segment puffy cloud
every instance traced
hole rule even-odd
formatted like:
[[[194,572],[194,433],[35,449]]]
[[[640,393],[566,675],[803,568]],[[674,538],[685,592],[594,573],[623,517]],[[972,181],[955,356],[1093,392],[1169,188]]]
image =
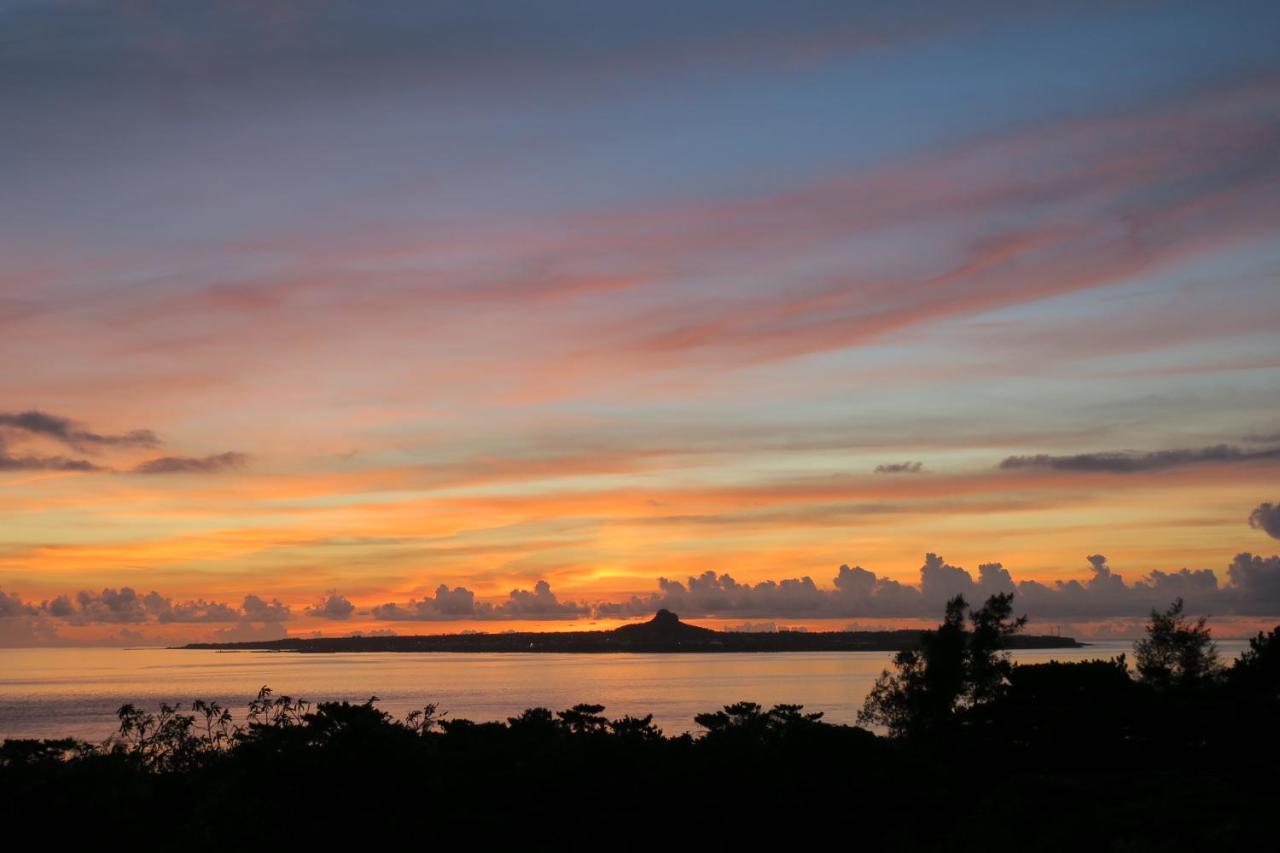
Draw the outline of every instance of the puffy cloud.
[[[251,594],[244,597],[241,610],[243,620],[251,622],[279,622],[289,619],[291,615],[288,605],[283,604],[277,599],[273,599],[269,602],[256,595]]]
[[[56,597],[53,600],[42,603],[42,608],[47,614],[56,618],[65,619],[71,619],[76,613],[75,606],[72,600],[69,596],[64,594]]]
[[[1244,552],[1236,556],[1227,571],[1232,584],[1231,590],[1234,594],[1235,611],[1240,613],[1271,616],[1277,612],[1277,605],[1280,601],[1280,556],[1263,557]]]
[[[964,569],[946,564],[942,558],[930,552],[925,558],[925,562],[920,571],[922,595],[928,606],[936,610],[938,605],[958,594],[971,598],[975,595],[976,585],[969,573]]]
[[[228,604],[202,600],[175,602],[153,591],[143,598],[143,602],[148,612],[155,615],[160,623],[191,623],[210,622],[221,623],[238,621],[241,614]]]
[[[611,617],[644,615],[662,608],[689,615],[782,616],[805,616],[820,608],[826,595],[809,577],[762,582],[754,585],[739,583],[729,575],[708,571],[699,576],[687,578],[685,582],[663,578],[659,579],[660,592],[646,597],[633,596],[629,601],[613,604],[602,604],[597,607],[597,615]]]
[[[329,620],[341,621],[350,619],[355,610],[355,606],[345,597],[335,591],[331,591],[312,607],[307,608],[306,613],[312,616]]]
[[[34,606],[24,603],[17,594],[7,593],[0,589],[0,619],[8,618],[34,616],[39,613]]]
[[[1071,472],[1100,472],[1120,474],[1169,469],[1200,464],[1234,463],[1280,459],[1280,447],[1269,447],[1257,449],[1246,449],[1233,445],[1220,444],[1202,448],[1180,449],[1149,452],[1121,451],[1063,455],[1040,454],[1029,456],[1009,456],[998,465],[1003,469],[1042,469]]]
[[[908,462],[883,464],[877,465],[874,469],[874,473],[879,474],[912,473],[918,473],[922,471],[922,463],[917,461]]]
[[[548,582],[544,580],[538,580],[532,591],[517,589],[511,590],[507,599],[495,608],[495,613],[501,617],[516,618],[560,619],[575,618],[589,613],[591,608],[576,603],[560,601],[552,591]]]
[[[373,607],[371,613],[375,619],[390,621],[432,621],[462,619],[498,620],[505,619],[571,619],[591,614],[589,605],[559,600],[546,580],[539,580],[532,590],[512,589],[506,600],[496,604],[476,600],[474,593],[463,587],[450,588],[446,585],[437,586],[433,597],[410,601],[406,604],[388,603]]]
[[[463,587],[450,588],[442,584],[437,588],[433,597],[420,600],[412,600],[405,605],[387,603],[373,607],[371,612],[375,619],[390,621],[428,621],[444,619],[466,619],[476,615],[476,603],[474,593]]]
[[[1004,568],[1002,564],[998,563],[979,564],[979,575],[978,586],[984,596],[989,596],[994,594],[1015,592],[1016,586],[1009,572]]]
[[[173,456],[161,457],[143,462],[131,469],[132,473],[148,474],[215,473],[243,467],[249,458],[244,454],[236,452],[227,452],[203,457],[191,457]]]
[[[76,606],[66,615],[71,621],[82,624],[89,623],[140,623],[148,621],[148,611],[144,597],[138,595],[135,590],[129,587],[123,587],[119,590],[110,588],[104,589],[99,593],[81,591],[77,593],[75,598]],[[59,606],[60,613],[65,608]]]
[[[1249,516],[1249,523],[1252,528],[1260,529],[1273,538],[1280,539],[1280,504],[1274,505],[1269,502],[1264,502],[1254,509]]]
[[[913,616],[922,610],[920,589],[892,579],[877,577],[874,573],[859,566],[852,568],[843,564],[834,578],[836,609],[847,615],[858,616]]]

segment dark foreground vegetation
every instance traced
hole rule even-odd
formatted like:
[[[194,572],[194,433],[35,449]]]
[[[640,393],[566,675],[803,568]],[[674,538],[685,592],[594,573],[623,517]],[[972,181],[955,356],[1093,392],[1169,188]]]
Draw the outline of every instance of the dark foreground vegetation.
[[[889,733],[882,737],[860,727],[830,725],[797,705],[763,708],[746,702],[697,716],[700,736],[663,737],[647,717],[610,719],[599,705],[582,705],[556,712],[535,707],[503,723],[448,718],[433,706],[395,721],[369,702],[309,704],[263,690],[241,720],[216,705],[197,702],[190,710],[121,708],[119,732],[102,746],[70,740],[7,741],[0,750],[0,815],[11,839],[23,827],[60,843],[141,849],[326,849],[404,844],[416,849],[610,850],[615,849],[1092,850],[1273,850],[1280,844],[1280,630],[1256,637],[1247,653],[1227,667],[1218,662],[1206,625],[1183,616],[1180,603],[1153,616],[1147,638],[1136,647],[1136,676],[1121,659],[1014,666],[1003,651],[1020,629],[1008,596],[995,596],[977,610],[953,599],[939,628],[924,635],[918,649],[900,652],[868,698],[859,721]]]

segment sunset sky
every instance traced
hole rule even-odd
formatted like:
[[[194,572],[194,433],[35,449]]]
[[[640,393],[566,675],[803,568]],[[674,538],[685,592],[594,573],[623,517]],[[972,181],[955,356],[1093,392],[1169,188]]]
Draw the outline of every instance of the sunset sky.
[[[708,621],[829,625],[932,618],[944,593],[1014,588],[1038,625],[1133,619],[1177,595],[1245,626],[1280,609],[1280,271],[1280,3],[938,3],[8,2],[0,15],[0,644],[155,641],[386,630],[402,633],[615,624],[666,603]]]

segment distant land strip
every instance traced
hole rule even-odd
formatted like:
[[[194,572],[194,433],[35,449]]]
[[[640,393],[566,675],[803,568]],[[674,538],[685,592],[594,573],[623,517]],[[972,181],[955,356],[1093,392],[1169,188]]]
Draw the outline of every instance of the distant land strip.
[[[715,631],[681,622],[676,615],[663,609],[647,622],[603,631],[470,633],[405,636],[362,636],[323,638],[287,638],[269,641],[187,644],[183,649],[250,650],[313,653],[387,652],[526,653],[708,653],[856,651],[891,652],[919,648],[922,630],[804,632],[798,631],[762,632]],[[1046,635],[1016,635],[1010,639],[1010,649],[1076,648],[1085,645],[1069,637]]]

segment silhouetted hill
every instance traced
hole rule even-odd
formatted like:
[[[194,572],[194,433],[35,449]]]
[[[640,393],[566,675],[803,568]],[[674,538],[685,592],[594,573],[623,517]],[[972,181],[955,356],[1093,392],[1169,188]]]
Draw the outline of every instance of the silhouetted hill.
[[[714,642],[719,635],[713,630],[691,625],[680,621],[676,614],[666,609],[661,609],[647,622],[622,626],[612,631],[613,637],[622,642],[651,643],[705,643]]]
[[[182,648],[228,650],[266,650],[311,653],[358,652],[453,652],[596,653],[619,652],[670,653],[808,652],[821,651],[897,651],[919,647],[921,630],[805,632],[797,631],[763,632],[721,632],[684,623],[671,611],[660,610],[647,622],[626,625],[607,631],[477,633],[371,637],[289,638],[271,641],[227,643],[192,643]],[[1071,637],[1020,635],[1012,637],[1011,648],[1070,648],[1082,645]]]

